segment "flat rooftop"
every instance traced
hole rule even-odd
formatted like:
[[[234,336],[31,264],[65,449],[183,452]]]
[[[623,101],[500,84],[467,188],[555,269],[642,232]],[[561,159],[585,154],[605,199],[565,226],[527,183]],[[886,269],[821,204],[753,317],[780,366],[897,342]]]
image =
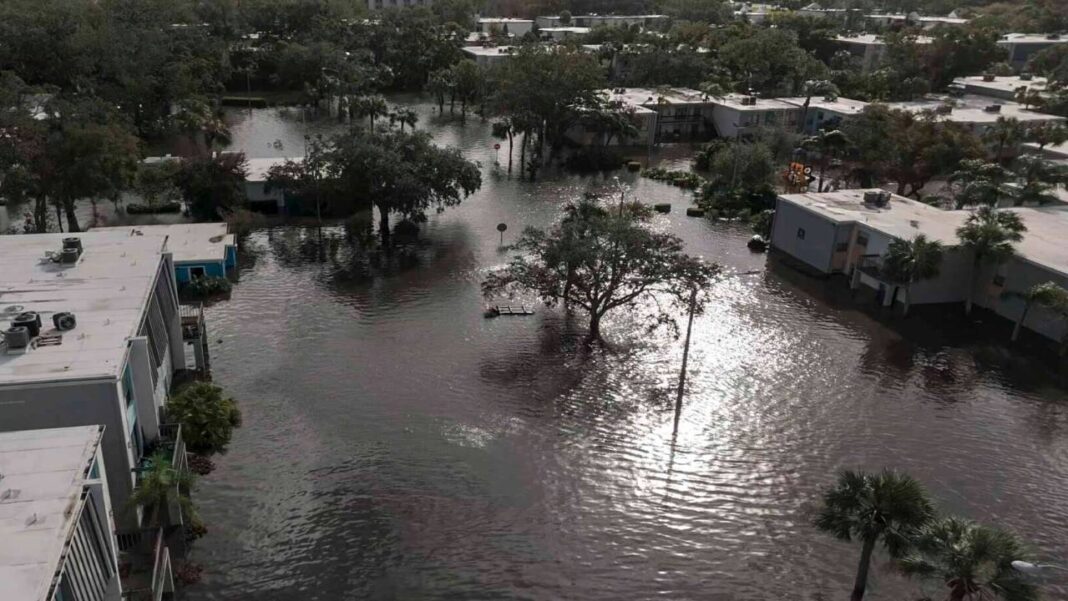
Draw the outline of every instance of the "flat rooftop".
[[[251,182],[266,182],[270,169],[275,166],[280,166],[284,164],[288,161],[292,161],[300,163],[304,160],[303,156],[296,156],[292,157],[251,158],[246,158],[246,181]]]
[[[987,124],[996,122],[999,117],[1011,117],[1024,122],[1065,121],[1062,117],[1027,109],[1021,104],[1011,101],[973,94],[966,94],[960,97],[941,95],[930,95],[924,98],[910,101],[885,103],[889,108],[914,112],[926,110],[936,110],[948,102],[952,102],[954,107],[949,114],[942,115],[943,120],[964,123]],[[1000,110],[994,111],[985,110],[990,106],[1000,106]]]
[[[1057,145],[1048,145],[1040,149],[1038,143],[1028,142],[1022,145],[1032,152],[1041,154],[1047,158],[1056,161],[1068,160],[1068,141]]]
[[[711,98],[699,91],[687,88],[663,88],[659,89],[647,88],[615,88],[601,90],[601,94],[612,100],[621,102],[627,105],[646,108],[663,103],[672,104],[708,104],[712,102]]]
[[[227,246],[236,246],[236,235],[229,233],[228,223],[183,223],[181,224],[124,226],[92,228],[91,232],[124,232],[130,237],[145,236],[154,237],[166,242],[166,249],[172,253],[175,264],[226,260]]]
[[[487,17],[478,19],[478,23],[483,24],[506,24],[510,23],[519,24],[534,24],[533,20],[514,18]]]
[[[80,501],[87,474],[101,438],[102,428],[98,426],[77,427],[0,433],[0,491],[18,491],[17,496],[0,503],[0,599],[15,601],[45,601],[60,563],[63,551],[77,524],[77,518],[73,513]]]
[[[814,109],[818,109],[845,115],[859,114],[870,104],[866,102],[842,97],[831,99],[820,97],[812,97],[809,106],[810,111]],[[778,99],[799,107],[803,107],[806,99],[803,97],[794,97]]]
[[[1032,33],[1010,33],[1002,36],[998,43],[1003,44],[1027,43],[1034,44],[1055,44],[1068,42],[1068,36],[1054,34]]]
[[[518,51],[519,46],[467,46],[462,48],[462,51],[472,56],[495,57],[504,57],[509,56]]]
[[[835,39],[837,42],[850,44],[865,45],[887,45],[883,36],[876,34],[854,34],[852,35],[838,35]],[[933,38],[926,36],[912,36],[912,42],[916,44],[929,44],[933,42]]]
[[[78,327],[62,334],[61,344],[39,346],[22,354],[0,353],[0,384],[74,380],[118,377],[127,349],[127,339],[138,334],[142,318],[159,271],[164,246],[161,238],[130,236],[127,231],[15,235],[0,236],[0,329],[10,328],[10,322],[20,311],[35,311],[41,314],[44,334],[53,330],[51,316],[58,311],[75,313]],[[59,251],[66,237],[79,237],[85,250],[77,263],[65,265],[52,262],[45,254]]]
[[[983,75],[956,78],[953,83],[978,89],[1009,93],[1014,93],[1021,88],[1033,89],[1041,92],[1046,89],[1048,82],[1045,77],[1033,77],[1029,79],[1024,79],[1017,75],[1011,76],[995,76],[992,81],[986,81]]]
[[[799,107],[785,99],[773,98],[756,98],[756,104],[743,104],[743,99],[748,97],[743,94],[732,93],[724,96],[716,97],[712,97],[707,101],[717,105],[728,107],[735,110],[742,111],[790,110],[794,110]]]
[[[947,211],[904,197],[893,194],[887,206],[879,207],[863,202],[864,189],[831,192],[780,195],[781,199],[805,208],[836,223],[861,223],[873,229],[901,239],[910,239],[921,233],[950,247],[960,244],[955,231],[966,221],[971,210]],[[1001,209],[1019,214],[1027,228],[1024,238],[1016,247],[1017,255],[1029,262],[1068,276],[1068,251],[1063,244],[1064,232],[1068,230],[1068,206]]]
[[[539,29],[540,32],[552,33],[557,32],[579,34],[586,34],[590,32],[591,28],[587,27],[581,27],[564,26],[560,27],[547,27]]]

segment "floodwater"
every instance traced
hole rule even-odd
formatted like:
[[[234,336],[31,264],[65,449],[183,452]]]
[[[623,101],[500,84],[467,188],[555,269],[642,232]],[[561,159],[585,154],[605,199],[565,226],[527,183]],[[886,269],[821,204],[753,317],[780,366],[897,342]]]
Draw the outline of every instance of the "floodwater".
[[[578,342],[585,324],[539,304],[536,316],[484,320],[478,284],[487,270],[505,261],[495,225],[507,223],[506,242],[525,226],[549,225],[569,197],[616,185],[609,177],[548,176],[535,183],[517,181],[493,166],[495,141],[477,116],[464,125],[432,117],[429,105],[416,103],[425,129],[483,163],[484,188],[460,206],[430,217],[418,240],[388,259],[358,250],[362,225],[327,227],[321,254],[315,229],[281,225],[256,231],[244,241],[240,279],[231,299],[208,309],[214,375],[242,406],[245,424],[194,495],[210,531],[195,547],[193,559],[205,567],[203,582],[186,590],[192,600],[476,599],[585,600],[655,599],[833,599],[847,596],[860,547],[833,540],[810,526],[819,491],[843,468],[907,470],[926,484],[942,509],[1018,531],[1041,561],[1068,562],[1068,404],[1045,370],[982,340],[949,315],[882,316],[850,298],[841,281],[814,281],[745,248],[746,227],[684,217],[687,193],[620,171],[633,199],[674,204],[654,225],[682,236],[690,252],[722,263],[732,274],[714,288],[708,312],[695,322],[689,386],[676,441],[672,436],[672,407],[682,345],[665,332],[648,334],[623,313],[603,324],[612,352],[586,352]],[[301,119],[268,110],[233,114],[237,145],[253,156],[292,155],[304,138]],[[871,599],[941,598],[942,589],[897,577],[879,557],[869,587]],[[1068,579],[1047,578],[1047,598],[1068,596]]]

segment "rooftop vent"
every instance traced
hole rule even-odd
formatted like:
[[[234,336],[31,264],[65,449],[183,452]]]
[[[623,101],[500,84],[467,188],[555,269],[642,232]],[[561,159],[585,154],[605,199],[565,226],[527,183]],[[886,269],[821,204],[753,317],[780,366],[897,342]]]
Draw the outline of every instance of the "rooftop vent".
[[[744,96],[741,100],[741,104],[745,106],[755,106],[757,103],[757,98],[754,96]]]
[[[1047,35],[1047,39],[1050,40],[1058,40],[1061,38],[1060,34],[1054,33],[1050,33],[1052,34]]]
[[[39,314],[32,311],[28,311],[17,315],[11,322],[11,327],[25,327],[31,338],[39,336],[42,326],[42,322]]]
[[[993,105],[989,105],[983,108],[985,112],[996,113],[1000,113],[1001,109],[1001,105],[995,105],[997,104]]]
[[[1032,81],[1033,77],[1034,76],[1030,73],[1021,73],[1019,77],[1020,81]]]
[[[891,194],[889,192],[881,190],[870,190],[864,192],[863,199],[864,203],[873,205],[877,207],[884,207],[889,203]]]
[[[995,81],[995,75],[993,74],[984,74],[981,79],[985,82],[991,82]]]
[[[31,338],[28,328],[24,326],[13,326],[3,332],[3,339],[9,351],[21,351],[25,349],[29,346]]]

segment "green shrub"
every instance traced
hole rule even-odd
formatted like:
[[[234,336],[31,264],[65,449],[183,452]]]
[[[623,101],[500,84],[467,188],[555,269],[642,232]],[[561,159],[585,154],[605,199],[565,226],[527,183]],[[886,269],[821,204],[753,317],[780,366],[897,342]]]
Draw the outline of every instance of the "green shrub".
[[[191,280],[185,283],[181,286],[180,291],[183,296],[194,298],[203,298],[229,294],[232,289],[232,285],[230,281],[223,277],[199,277]]]
[[[208,382],[193,382],[171,398],[166,408],[168,416],[182,425],[182,435],[187,447],[192,453],[207,454],[224,452],[231,439],[233,429],[240,425],[241,417],[235,401],[231,398],[224,396],[222,389]]]

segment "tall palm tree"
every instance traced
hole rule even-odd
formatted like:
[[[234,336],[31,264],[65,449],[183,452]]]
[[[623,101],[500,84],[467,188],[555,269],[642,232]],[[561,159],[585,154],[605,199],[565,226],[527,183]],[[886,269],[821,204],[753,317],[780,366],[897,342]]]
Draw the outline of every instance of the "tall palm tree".
[[[994,147],[993,159],[997,162],[1003,162],[1007,157],[1010,151],[1014,150],[1024,139],[1027,132],[1018,119],[1011,117],[998,117],[994,125],[983,134],[983,140]]]
[[[414,130],[418,120],[418,115],[414,110],[406,108],[397,108],[397,109],[389,112],[388,114],[390,125],[399,124],[400,126],[400,130],[403,132],[406,125],[410,126]]]
[[[797,132],[804,132],[808,113],[811,100],[813,96],[822,96],[831,99],[837,99],[840,93],[839,89],[833,82],[826,80],[809,80],[804,83],[801,89],[801,95],[805,97],[803,105]]]
[[[1007,196],[1010,192],[1005,183],[1009,178],[1009,172],[999,164],[988,162],[982,159],[966,159],[961,161],[958,168],[949,176],[948,180],[953,196],[954,207],[958,210],[968,206],[979,206],[984,205],[997,206],[1002,196]]]
[[[1040,306],[1052,309],[1060,308],[1068,310],[1068,291],[1054,282],[1051,281],[1035,285],[1020,295],[1025,301],[1024,308],[1016,322],[1011,337],[1011,341],[1016,342],[1030,310],[1036,304]]]
[[[375,118],[387,116],[389,112],[389,108],[384,98],[375,94],[374,96],[364,96],[356,99],[353,103],[352,110],[358,118],[368,117],[369,121],[370,130],[374,132]]]
[[[850,601],[859,601],[864,597],[872,555],[880,541],[892,557],[900,557],[907,550],[910,540],[933,516],[933,507],[923,486],[909,475],[888,470],[875,474],[845,470],[840,474],[835,485],[824,492],[823,505],[815,522],[816,527],[844,541],[856,540],[862,543],[862,550]]]
[[[925,527],[916,539],[915,551],[898,561],[898,568],[907,575],[942,581],[948,589],[946,598],[950,601],[978,601],[990,599],[1000,599],[1004,601],[1033,601],[1039,598],[1037,588],[1025,580],[1022,574],[1012,567],[1012,561],[1026,558],[1023,545],[1012,533],[955,517],[938,519]]]
[[[818,192],[823,192],[825,171],[831,159],[846,151],[852,144],[849,138],[840,130],[822,130],[817,134],[802,140],[801,147],[806,150],[818,152],[820,157],[819,169]]]
[[[970,314],[973,304],[975,287],[982,263],[988,260],[998,265],[1013,256],[1015,252],[1014,244],[1022,240],[1026,227],[1016,213],[1009,211],[1002,211],[990,206],[981,206],[969,216],[964,224],[956,232],[963,249],[971,251],[973,256],[972,271],[966,302],[966,313]]]
[[[1042,205],[1059,201],[1053,191],[1057,186],[1068,181],[1068,169],[1035,154],[1027,154],[1016,158],[1013,171],[1018,181],[1018,185],[1014,191],[1015,205],[1036,204]]]
[[[893,240],[883,258],[883,270],[891,281],[903,286],[905,290],[904,315],[908,314],[911,303],[911,287],[914,283],[935,277],[939,274],[944,252],[943,246],[940,242],[932,240],[921,234],[909,241],[898,239]]]

